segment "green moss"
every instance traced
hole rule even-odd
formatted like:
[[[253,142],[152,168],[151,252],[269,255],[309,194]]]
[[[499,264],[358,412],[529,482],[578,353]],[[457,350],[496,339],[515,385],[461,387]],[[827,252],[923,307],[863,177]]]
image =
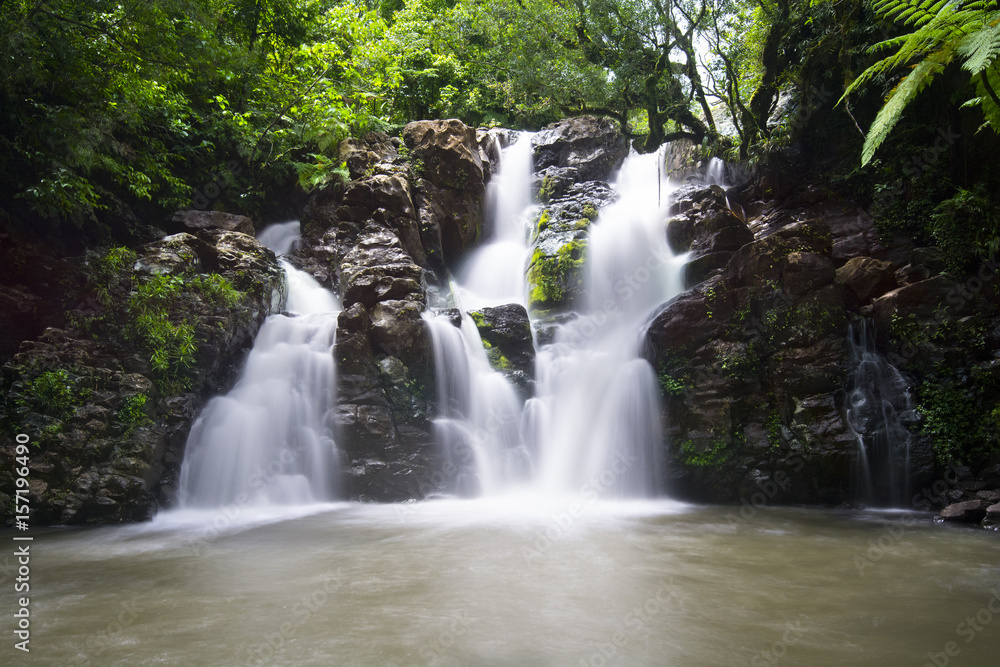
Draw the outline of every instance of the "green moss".
[[[692,441],[688,440],[680,444],[680,461],[686,465],[694,467],[711,467],[720,465],[730,458],[732,451],[728,442],[721,440],[714,441],[707,450],[700,449]]]
[[[469,311],[468,314],[475,324],[480,331],[487,330],[491,328],[487,322],[484,316],[481,312],[477,311]]]
[[[535,226],[535,230],[536,236],[546,230],[547,230],[551,221],[551,213],[548,209],[542,211],[537,220]]]
[[[580,230],[584,230],[588,229],[591,223],[591,219],[583,218],[574,223],[574,229]]]
[[[534,309],[551,307],[562,303],[568,297],[567,293],[582,268],[586,257],[587,243],[586,239],[577,239],[560,247],[555,256],[547,256],[539,250],[534,252],[528,274],[528,282],[530,287],[529,304]]]
[[[556,182],[551,176],[546,175],[543,180],[539,190],[539,200],[545,203],[548,203],[554,193]]]
[[[591,221],[595,220],[598,216],[598,211],[593,205],[589,204],[585,204],[583,208],[583,215]]]
[[[487,350],[487,355],[492,368],[495,370],[502,371],[510,370],[512,366],[508,358],[503,354],[499,348],[490,346]]]

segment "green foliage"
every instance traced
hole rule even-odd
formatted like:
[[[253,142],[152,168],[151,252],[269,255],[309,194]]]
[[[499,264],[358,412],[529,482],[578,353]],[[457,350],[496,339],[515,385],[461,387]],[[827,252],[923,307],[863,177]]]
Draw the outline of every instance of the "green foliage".
[[[987,126],[996,132],[1000,129],[1000,100],[995,91],[1000,79],[994,65],[1000,52],[1000,14],[995,3],[988,0],[876,0],[875,7],[877,17],[914,28],[911,34],[883,41],[872,47],[873,52],[896,47],[895,53],[873,64],[851,83],[842,99],[878,77],[884,77],[903,67],[910,67],[909,71],[889,93],[883,106],[868,131],[862,152],[862,165],[867,164],[898,122],[908,104],[958,57],[962,62],[962,67],[968,74],[977,92],[962,106],[978,106],[984,114]]]
[[[89,394],[89,390],[80,386],[81,378],[72,375],[64,368],[42,372],[31,380],[26,381],[18,400],[19,407],[63,420],[71,416],[74,410]]]
[[[998,428],[1000,424],[1000,409],[994,407],[992,411],[986,410],[987,418],[977,397],[947,381],[928,381],[922,383],[918,391],[920,411],[924,418],[922,432],[931,437],[936,460],[942,465],[953,463],[969,463],[982,460],[996,449]]]
[[[780,416],[776,410],[772,410],[769,415],[765,425],[767,433],[767,438],[770,445],[774,448],[780,447],[782,443],[782,424]]]
[[[0,39],[9,63],[0,85],[0,108],[4,108],[4,131],[0,146],[0,201],[20,201],[34,213],[58,225],[89,229],[97,218],[125,204],[154,215],[184,207],[224,207],[252,213],[263,204],[271,189],[288,189],[296,175],[296,163],[316,167],[304,177],[310,184],[332,174],[325,160],[335,160],[339,141],[346,136],[385,127],[399,73],[390,54],[381,46],[387,26],[378,15],[350,2],[333,3],[322,0],[217,1],[207,0],[92,1],[6,2],[0,12]]]
[[[140,393],[129,397],[121,408],[117,414],[117,418],[125,427],[128,433],[137,428],[152,422],[147,414],[146,409],[148,398],[145,394]]]
[[[974,260],[994,256],[1000,248],[1000,214],[988,198],[984,187],[981,183],[972,190],[959,190],[955,196],[940,202],[933,210],[928,227],[929,234],[946,255],[950,269],[957,273],[964,271]]]
[[[209,274],[185,278],[169,275],[154,275],[131,294],[127,307],[128,320],[127,331],[131,338],[147,352],[160,389],[167,394],[174,394],[190,387],[192,382],[198,344],[196,338],[195,323],[176,316],[188,290],[196,292],[205,298],[209,304],[231,308],[240,303],[242,296],[226,279],[216,274]]]
[[[680,461],[686,465],[694,467],[714,467],[726,462],[733,453],[728,442],[721,440],[714,441],[708,450],[699,449],[692,441],[688,440],[680,444]]]

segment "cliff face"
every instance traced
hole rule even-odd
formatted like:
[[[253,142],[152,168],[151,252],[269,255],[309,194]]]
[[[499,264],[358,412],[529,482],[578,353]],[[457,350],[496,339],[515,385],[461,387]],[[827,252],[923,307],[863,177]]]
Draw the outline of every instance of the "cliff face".
[[[982,515],[1000,483],[1000,461],[979,457],[976,467],[945,467],[928,434],[959,428],[945,418],[950,406],[981,416],[1000,394],[1000,297],[989,266],[975,285],[946,273],[939,254],[904,239],[881,241],[865,211],[804,184],[778,202],[764,198],[757,184],[725,189],[688,182],[676,191],[662,229],[675,252],[689,252],[685,292],[662,306],[645,331],[646,356],[660,377],[668,484],[675,496],[706,501],[736,501],[765,493],[768,502],[837,503],[855,501],[866,482],[876,503],[888,498],[884,472],[873,460],[865,483],[859,441],[877,428],[879,405],[892,407],[896,425],[908,435],[913,504],[979,503],[962,516]],[[38,524],[142,520],[171,500],[186,436],[206,397],[228,389],[262,319],[285,304],[283,275],[272,253],[254,241],[249,221],[221,215],[178,219],[190,229],[129,253],[92,254],[77,279],[83,310],[69,314],[69,327],[48,330],[4,366],[4,424],[32,438],[31,507]],[[457,121],[423,121],[407,125],[401,139],[374,133],[341,146],[352,179],[312,195],[302,215],[304,243],[289,259],[343,296],[335,352],[338,369],[336,436],[351,499],[391,501],[425,497],[440,490],[445,476],[432,422],[437,413],[433,349],[423,312],[447,293],[447,273],[481,238],[484,191],[509,133],[477,131]],[[536,214],[526,275],[530,309],[512,304],[471,312],[492,364],[528,399],[534,392],[535,345],[548,343],[554,323],[570,316],[581,293],[590,224],[616,196],[608,182],[628,152],[626,140],[607,122],[588,118],[563,121],[534,136]],[[867,381],[860,354],[861,345],[895,374],[861,407],[857,385]],[[13,447],[0,449],[0,500],[8,509],[13,489]],[[690,169],[676,150],[673,167]],[[458,327],[460,314],[442,311]]]
[[[33,524],[135,521],[150,518],[158,507],[173,503],[176,479],[188,431],[208,396],[228,389],[261,321],[269,314],[282,311],[286,294],[283,275],[272,253],[247,234],[208,226],[191,234],[182,232],[128,253],[122,249],[88,255],[76,278],[84,309],[69,313],[67,328],[48,328],[38,340],[26,342],[3,370],[4,387],[3,422],[10,436],[21,432],[30,439],[30,505]],[[14,449],[12,436],[0,451],[0,502],[9,510],[13,492]]]

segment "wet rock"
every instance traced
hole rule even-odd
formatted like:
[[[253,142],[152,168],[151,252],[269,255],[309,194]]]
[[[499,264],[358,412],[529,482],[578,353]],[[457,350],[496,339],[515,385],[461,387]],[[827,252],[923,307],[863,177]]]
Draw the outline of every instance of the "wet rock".
[[[951,504],[941,510],[938,516],[940,520],[959,523],[978,523],[986,517],[988,504],[984,501],[977,499]]]
[[[982,522],[983,527],[995,529],[1000,529],[1000,503],[996,503],[987,507],[985,516]]]
[[[270,313],[283,310],[285,295],[284,275],[272,254],[246,233],[204,228],[195,235],[184,233],[138,248],[136,266],[126,267],[105,286],[110,296],[104,318],[91,325],[96,330],[48,329],[39,340],[24,345],[4,369],[8,391],[0,405],[5,423],[35,435],[33,520],[36,524],[134,521],[149,518],[159,506],[171,503],[187,433],[205,397],[228,389],[261,321]],[[143,340],[127,329],[129,292],[158,272],[182,277],[180,293],[171,298],[170,322],[188,324],[196,347],[194,368],[181,383],[167,383],[152,367]],[[197,271],[214,270],[238,291],[236,304],[223,306],[198,289],[185,289]],[[37,387],[55,382],[65,388],[57,402],[39,400]],[[10,470],[14,450],[0,448],[0,463]],[[10,480],[0,476],[0,496]]]
[[[426,324],[422,318],[423,304],[412,301],[387,300],[377,303],[372,310],[371,335],[376,351],[393,356],[408,364],[426,363],[430,355],[430,339]]]
[[[607,180],[621,165],[629,151],[626,138],[620,133],[615,122],[610,119],[585,116],[560,121],[545,128],[534,136],[534,162],[537,170],[543,170],[550,166],[576,169],[581,180]]]
[[[159,241],[140,248],[134,267],[135,271],[148,274],[157,274],[180,275],[186,273],[199,273],[202,268],[202,263],[196,248],[201,244],[197,238],[187,233],[179,233],[165,238]]]
[[[252,220],[245,216],[216,211],[188,210],[175,212],[170,221],[176,226],[192,230],[216,229],[246,234],[251,236],[255,235],[256,231]]]
[[[457,260],[479,237],[486,178],[475,131],[457,119],[436,121],[418,121],[407,124],[403,132],[403,140],[411,153],[410,169],[417,179],[415,200],[418,210],[420,235],[423,247],[431,266],[440,267]]]
[[[530,323],[526,309],[519,304],[508,304],[496,307],[490,307],[468,312],[478,329],[491,364],[494,369],[502,373],[526,396],[530,396],[533,383],[535,354]]]
[[[339,282],[341,286],[344,307],[360,302],[370,309],[378,302],[389,300],[405,300],[424,303],[423,271],[403,248],[399,239],[393,232],[373,225],[367,228],[359,237],[357,243],[341,262]]]
[[[788,254],[784,261],[783,272],[783,285],[786,293],[794,297],[799,297],[829,284],[834,280],[836,274],[833,263],[827,256],[814,252],[802,252],[796,251]]]

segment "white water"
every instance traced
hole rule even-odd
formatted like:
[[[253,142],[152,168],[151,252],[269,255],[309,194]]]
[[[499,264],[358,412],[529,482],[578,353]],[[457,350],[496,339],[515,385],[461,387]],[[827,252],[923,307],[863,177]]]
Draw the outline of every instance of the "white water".
[[[521,406],[513,387],[489,366],[484,348],[472,321],[464,316],[461,332],[442,318],[431,321],[442,413],[437,429],[446,456],[459,470],[453,490],[464,495],[520,489],[548,495],[577,494],[622,497],[649,496],[662,492],[662,440],[658,382],[652,367],[639,356],[645,326],[656,308],[682,290],[683,257],[673,257],[665,240],[665,224],[670,185],[663,177],[657,154],[629,156],[613,184],[621,199],[601,211],[590,232],[586,271],[587,297],[577,318],[558,327],[552,342],[536,352],[536,394]],[[494,198],[497,202],[493,238],[472,259],[458,281],[459,306],[525,302],[523,277],[528,248],[530,212],[530,136],[524,135],[504,153]],[[520,281],[519,293],[512,292],[514,271]]]
[[[530,133],[519,133],[515,142],[503,151],[501,172],[488,184],[485,225],[491,240],[472,253],[459,272],[459,293],[463,305],[470,309],[514,303],[525,305],[525,271],[529,253],[528,244],[531,203],[531,160],[532,150]]]
[[[182,508],[212,508],[235,503],[241,506],[300,505],[332,499],[337,491],[338,459],[330,422],[336,398],[333,349],[339,304],[332,294],[317,284],[311,277],[281,260],[289,284],[288,315],[274,315],[265,320],[234,389],[224,396],[213,398],[206,406],[189,433],[180,479],[180,503]],[[260,239],[279,255],[289,251],[299,241],[299,223],[287,223],[266,229]]]
[[[704,178],[704,182],[708,185],[716,185],[725,186],[725,163],[720,158],[714,157],[708,161]]]
[[[851,362],[855,369],[846,403],[847,422],[855,434],[858,444],[858,481],[860,501],[877,506],[906,507],[910,501],[911,435],[901,422],[901,415],[913,408],[907,384],[899,371],[877,352],[875,345],[875,324],[865,319],[859,327],[849,327]]]

